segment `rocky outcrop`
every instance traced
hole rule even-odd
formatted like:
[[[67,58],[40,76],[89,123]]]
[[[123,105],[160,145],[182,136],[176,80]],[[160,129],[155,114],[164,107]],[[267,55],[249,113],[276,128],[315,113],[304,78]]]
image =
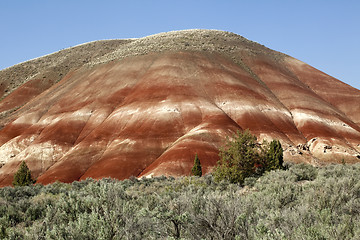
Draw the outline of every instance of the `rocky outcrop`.
[[[111,41],[111,47],[101,53],[101,43],[105,46],[110,42],[97,42],[97,54],[85,45],[79,46],[87,49],[89,56],[96,56],[81,64],[77,61],[62,73],[60,80],[49,81],[36,77],[22,81],[0,102],[1,120],[3,127],[0,132],[0,186],[10,185],[14,174],[21,161],[25,160],[38,182],[46,184],[56,181],[70,182],[81,179],[110,177],[122,179],[132,176],[189,175],[196,153],[203,167],[203,173],[210,172],[218,160],[218,150],[226,138],[238,130],[249,129],[261,140],[277,138],[283,142],[285,161],[304,162],[318,165],[339,162],[358,162],[360,147],[360,116],[353,111],[359,108],[360,91],[349,86],[287,55],[279,53],[232,33],[204,30],[193,30],[160,34],[140,39]],[[76,50],[67,49],[67,54],[60,52],[68,62],[75,62]],[[54,67],[60,64],[54,57]],[[31,61],[23,64],[31,65]]]

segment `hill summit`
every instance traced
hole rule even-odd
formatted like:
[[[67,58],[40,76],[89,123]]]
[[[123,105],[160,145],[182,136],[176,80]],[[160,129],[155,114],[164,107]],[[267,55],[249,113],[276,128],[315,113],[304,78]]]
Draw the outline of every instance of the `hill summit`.
[[[186,30],[158,34],[138,39],[106,40],[86,43],[16,65],[0,71],[0,157],[0,186],[10,185],[20,163],[25,160],[38,183],[50,183],[56,181],[70,182],[90,177],[96,179],[107,177],[122,179],[132,176],[189,175],[196,155],[201,159],[203,173],[210,172],[218,160],[218,148],[224,144],[224,139],[239,130],[249,129],[260,140],[279,139],[283,145],[285,161],[309,163],[315,165],[344,162],[352,163],[360,161],[360,91],[296,59],[265,47],[233,33],[214,30]]]

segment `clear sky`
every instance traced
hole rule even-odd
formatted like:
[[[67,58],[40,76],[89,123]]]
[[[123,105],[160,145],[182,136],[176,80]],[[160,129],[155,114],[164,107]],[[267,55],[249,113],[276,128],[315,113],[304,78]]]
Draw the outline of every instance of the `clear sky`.
[[[167,31],[199,28],[204,29],[214,29],[230,31],[262,44],[270,48],[287,54],[305,62],[344,82],[360,90],[360,0],[264,0],[260,1],[250,0],[229,1],[225,0],[214,1],[210,0],[130,0],[124,1],[102,0],[0,0],[0,69],[65,48],[93,40],[123,38],[136,38]]]

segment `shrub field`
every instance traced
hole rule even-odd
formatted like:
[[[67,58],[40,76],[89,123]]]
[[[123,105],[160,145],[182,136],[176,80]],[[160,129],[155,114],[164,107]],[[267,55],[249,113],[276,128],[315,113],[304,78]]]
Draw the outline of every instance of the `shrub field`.
[[[291,166],[286,170],[278,170],[267,173],[259,178],[247,178],[242,186],[225,182],[213,182],[213,176],[172,178],[159,177],[139,180],[135,178],[122,181],[107,179],[96,181],[90,179],[70,184],[56,183],[46,186],[38,185],[22,187],[6,187],[0,189],[0,239],[210,239],[353,239],[360,239],[360,165],[331,165],[321,168],[301,164]]]

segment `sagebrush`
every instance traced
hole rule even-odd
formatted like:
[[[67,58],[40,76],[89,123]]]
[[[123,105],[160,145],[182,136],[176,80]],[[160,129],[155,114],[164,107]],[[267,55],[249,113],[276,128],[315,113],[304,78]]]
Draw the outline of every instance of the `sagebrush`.
[[[210,239],[354,239],[360,239],[360,164],[352,165],[331,165],[320,169],[302,164],[290,166],[288,170],[278,170],[269,172],[259,178],[249,178],[242,186],[224,181],[214,182],[212,176],[171,178],[160,177],[139,180],[135,179],[121,181],[106,179],[95,181],[90,179],[70,184],[56,183],[47,186],[37,185],[13,188],[7,187],[0,189],[0,239]]]

